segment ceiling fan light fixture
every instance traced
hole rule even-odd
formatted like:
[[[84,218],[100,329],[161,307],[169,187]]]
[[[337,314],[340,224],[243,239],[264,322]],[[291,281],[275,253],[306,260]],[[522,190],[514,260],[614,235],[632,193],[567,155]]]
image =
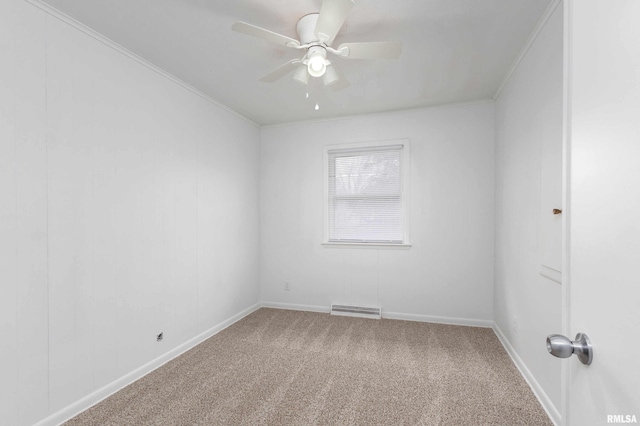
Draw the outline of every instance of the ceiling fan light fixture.
[[[310,76],[317,77],[321,77],[325,74],[327,66],[326,54],[326,50],[319,46],[313,46],[308,49],[307,69]]]
[[[309,75],[307,68],[304,64],[300,64],[294,74],[293,78],[295,81],[304,85],[308,85]]]
[[[308,66],[308,72],[310,76],[316,77],[320,77],[324,75],[326,71],[325,59],[318,55],[319,56],[314,56],[309,59]]]
[[[337,82],[340,78],[340,77],[334,66],[329,63],[326,67],[326,71],[324,75],[323,76],[323,82],[325,86],[329,86]]]

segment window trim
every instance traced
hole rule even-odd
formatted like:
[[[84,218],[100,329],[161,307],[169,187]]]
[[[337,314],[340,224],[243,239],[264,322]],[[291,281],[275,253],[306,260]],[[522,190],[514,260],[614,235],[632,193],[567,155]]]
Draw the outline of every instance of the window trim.
[[[361,247],[380,247],[384,248],[405,247],[411,247],[410,236],[410,194],[411,190],[410,179],[411,175],[410,170],[410,148],[409,139],[380,140],[349,143],[331,144],[323,146],[323,231],[322,246]],[[368,148],[375,148],[391,146],[397,146],[402,145],[402,169],[403,179],[402,198],[403,220],[403,239],[401,243],[374,242],[341,242],[329,241],[329,151],[338,150],[356,150]]]

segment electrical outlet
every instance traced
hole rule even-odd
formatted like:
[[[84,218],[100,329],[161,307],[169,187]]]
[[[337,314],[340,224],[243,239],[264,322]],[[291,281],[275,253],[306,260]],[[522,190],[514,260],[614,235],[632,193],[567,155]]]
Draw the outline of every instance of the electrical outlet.
[[[157,343],[158,342],[159,342],[163,340],[163,332],[162,332],[160,333],[156,336]]]
[[[512,322],[512,328],[514,332],[514,333],[518,333],[519,329],[518,317],[515,315],[513,315]]]
[[[290,283],[287,281],[285,281],[284,284],[284,290],[286,291],[290,291]]]

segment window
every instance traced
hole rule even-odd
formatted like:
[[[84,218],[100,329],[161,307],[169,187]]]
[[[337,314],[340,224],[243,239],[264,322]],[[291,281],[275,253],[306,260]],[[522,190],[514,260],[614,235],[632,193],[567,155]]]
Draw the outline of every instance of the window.
[[[408,245],[407,196],[406,198],[408,160],[408,144],[406,140],[401,140],[325,147],[325,243],[334,244],[359,244]]]

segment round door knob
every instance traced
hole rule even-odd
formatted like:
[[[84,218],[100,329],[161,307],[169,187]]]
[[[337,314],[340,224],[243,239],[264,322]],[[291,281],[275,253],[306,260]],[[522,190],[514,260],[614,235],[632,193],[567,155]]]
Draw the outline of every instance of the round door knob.
[[[547,337],[547,349],[550,354],[557,357],[562,358],[567,358],[573,355],[573,346],[572,341],[563,335],[554,334]]]
[[[568,358],[575,353],[583,364],[590,365],[593,358],[593,349],[589,339],[584,333],[577,333],[575,342],[562,335],[555,334],[547,336],[547,350],[552,355],[561,358]]]

